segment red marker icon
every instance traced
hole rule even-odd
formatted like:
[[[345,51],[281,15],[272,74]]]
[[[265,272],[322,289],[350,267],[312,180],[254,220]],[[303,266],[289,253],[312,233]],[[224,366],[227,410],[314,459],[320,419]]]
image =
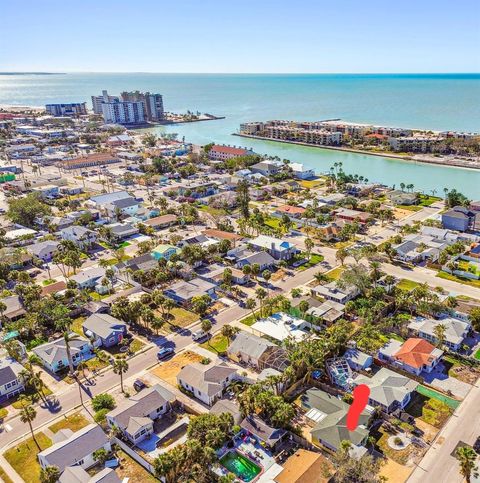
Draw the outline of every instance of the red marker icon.
[[[353,431],[357,428],[359,418],[361,413],[365,408],[368,402],[370,391],[369,387],[363,384],[362,384],[355,387],[353,391],[353,402],[351,405],[347,415],[347,426],[348,430]]]

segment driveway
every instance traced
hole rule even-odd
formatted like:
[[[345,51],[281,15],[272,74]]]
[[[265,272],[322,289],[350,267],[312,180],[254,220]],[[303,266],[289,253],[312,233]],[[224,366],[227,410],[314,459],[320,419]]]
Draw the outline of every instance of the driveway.
[[[441,363],[430,373],[421,372],[421,375],[425,381],[432,386],[445,392],[450,391],[454,396],[463,400],[466,397],[472,386],[454,377],[449,376],[443,363]]]

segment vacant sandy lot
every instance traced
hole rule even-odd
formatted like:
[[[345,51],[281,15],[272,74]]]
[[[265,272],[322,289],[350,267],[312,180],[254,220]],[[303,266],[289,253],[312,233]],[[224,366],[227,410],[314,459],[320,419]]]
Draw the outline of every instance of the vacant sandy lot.
[[[193,352],[187,351],[176,356],[170,360],[162,363],[150,371],[153,374],[170,384],[176,387],[177,383],[176,376],[184,366],[192,363],[199,362],[203,359],[203,357]]]
[[[388,483],[404,483],[407,479],[414,468],[404,466],[388,458],[386,463],[381,470],[380,475],[387,478]]]

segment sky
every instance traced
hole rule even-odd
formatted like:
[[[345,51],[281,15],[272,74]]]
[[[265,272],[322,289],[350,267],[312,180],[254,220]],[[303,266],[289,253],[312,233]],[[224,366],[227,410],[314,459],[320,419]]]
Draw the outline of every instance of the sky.
[[[367,0],[169,0],[0,0],[0,71],[99,72],[188,72],[233,73],[395,73],[480,72],[480,0]]]

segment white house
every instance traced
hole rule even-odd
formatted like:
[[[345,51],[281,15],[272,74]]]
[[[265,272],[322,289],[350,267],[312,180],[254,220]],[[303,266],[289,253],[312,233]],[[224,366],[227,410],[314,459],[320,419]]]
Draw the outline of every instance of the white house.
[[[162,386],[158,384],[150,388],[145,389],[141,392],[120,403],[115,409],[109,412],[106,416],[107,423],[111,428],[116,427],[120,429],[126,438],[128,438],[133,444],[137,444],[152,434],[154,421],[169,411],[176,398],[175,395]]]
[[[24,384],[23,379],[20,375],[20,372],[24,369],[23,366],[11,358],[8,357],[0,360],[0,399],[13,397],[24,390]]]
[[[55,434],[54,440],[54,444],[50,447],[38,453],[38,459],[42,468],[49,466],[57,466],[62,473],[66,467],[76,465],[86,469],[90,468],[97,463],[93,456],[94,452],[102,448],[109,452],[111,451],[111,445],[108,438],[99,425],[95,424],[91,424],[74,433],[69,429],[61,430]]]
[[[306,166],[301,163],[290,163],[288,166],[290,167],[292,171],[294,176],[299,179],[310,179],[315,177],[315,171],[312,169],[307,168]]]
[[[214,362],[207,365],[199,363],[190,364],[183,367],[177,376],[177,380],[178,384],[191,393],[195,397],[209,406],[211,406],[222,396],[224,391],[232,381],[238,377],[237,369],[231,367],[223,362],[219,364]]]
[[[95,232],[82,226],[73,225],[68,227],[61,230],[60,233],[61,238],[64,240],[72,241],[73,243],[81,248],[86,248],[96,241],[97,236]]]

